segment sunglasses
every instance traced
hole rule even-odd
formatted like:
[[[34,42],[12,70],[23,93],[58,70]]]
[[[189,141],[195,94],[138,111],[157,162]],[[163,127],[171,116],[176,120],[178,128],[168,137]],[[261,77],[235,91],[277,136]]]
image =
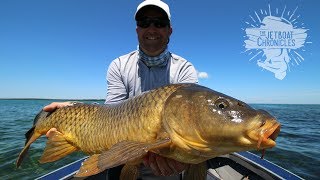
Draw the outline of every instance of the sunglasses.
[[[152,24],[157,28],[162,28],[166,27],[170,25],[170,21],[168,20],[161,19],[155,18],[144,18],[146,19],[137,20],[137,26],[141,27],[142,28],[147,28]]]

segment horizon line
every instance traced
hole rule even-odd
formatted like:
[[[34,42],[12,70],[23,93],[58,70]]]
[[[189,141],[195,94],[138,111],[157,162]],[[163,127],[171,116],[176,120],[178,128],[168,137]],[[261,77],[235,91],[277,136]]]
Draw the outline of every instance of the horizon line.
[[[103,98],[0,98],[0,100],[56,100],[61,101],[59,100],[71,101],[75,100],[76,101],[82,101],[80,100],[87,101],[94,101],[92,100],[99,101],[105,101],[105,99]],[[320,105],[320,103],[284,103],[276,102],[270,103],[272,102],[245,102],[248,104],[258,104],[281,105]]]

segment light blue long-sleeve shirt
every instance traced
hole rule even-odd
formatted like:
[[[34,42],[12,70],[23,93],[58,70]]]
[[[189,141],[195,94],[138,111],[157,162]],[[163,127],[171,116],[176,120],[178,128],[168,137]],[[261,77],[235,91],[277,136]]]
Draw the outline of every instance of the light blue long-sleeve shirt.
[[[197,83],[198,81],[197,73],[193,65],[189,62],[183,58],[172,53],[169,62],[164,66],[158,67],[160,66],[150,67],[146,66],[139,58],[139,51],[135,50],[112,61],[108,69],[107,74],[107,95],[105,103],[108,104],[120,102],[124,100],[140,94],[145,91],[151,90],[164,85],[179,83]]]

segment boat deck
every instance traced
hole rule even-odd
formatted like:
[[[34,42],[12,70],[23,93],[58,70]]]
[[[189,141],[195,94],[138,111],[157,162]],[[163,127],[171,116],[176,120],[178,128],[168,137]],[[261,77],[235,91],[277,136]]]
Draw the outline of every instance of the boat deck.
[[[248,152],[242,152],[238,153],[234,153],[214,158],[214,161],[210,161],[207,166],[211,168],[207,172],[207,180],[218,180],[253,179],[288,179],[293,180],[302,178],[292,173],[281,167],[276,165],[269,161],[262,159],[258,156],[252,153]],[[49,173],[36,179],[48,180],[55,179],[72,179],[74,174],[77,172],[81,165],[81,163],[88,157],[85,157]]]

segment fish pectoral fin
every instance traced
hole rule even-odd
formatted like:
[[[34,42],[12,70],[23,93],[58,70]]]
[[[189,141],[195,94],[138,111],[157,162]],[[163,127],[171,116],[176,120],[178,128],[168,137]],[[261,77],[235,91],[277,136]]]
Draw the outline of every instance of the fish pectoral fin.
[[[207,167],[206,162],[203,162],[199,164],[191,164],[187,170],[185,172],[183,178],[183,180],[193,180],[195,179],[200,180],[204,180],[206,179],[207,171]]]
[[[81,177],[93,175],[101,172],[107,169],[128,163],[132,165],[140,163],[142,158],[146,155],[148,151],[168,146],[171,142],[171,139],[167,138],[168,139],[163,139],[150,143],[146,143],[130,141],[123,141],[118,143],[113,146],[107,151],[100,154],[96,154],[90,157],[85,161],[83,163],[81,167],[75,177]]]
[[[41,163],[43,163],[52,162],[60,159],[77,150],[77,148],[68,142],[62,133],[56,130],[53,130],[49,132],[48,136],[48,140],[46,144],[46,147],[42,156],[39,161]]]
[[[126,165],[122,168],[120,176],[120,180],[136,180],[138,178],[139,174],[138,168],[137,165],[133,165],[125,164]]]

